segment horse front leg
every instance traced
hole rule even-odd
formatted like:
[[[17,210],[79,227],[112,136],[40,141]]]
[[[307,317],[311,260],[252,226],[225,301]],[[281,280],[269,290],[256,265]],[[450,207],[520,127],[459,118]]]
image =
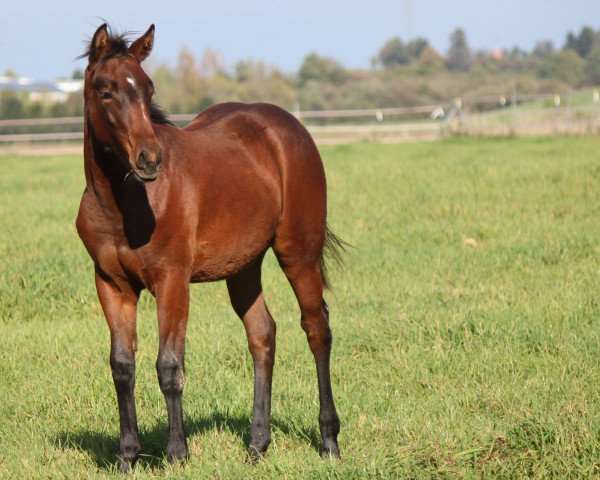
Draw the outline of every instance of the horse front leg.
[[[159,330],[159,349],[156,366],[160,388],[164,396],[168,412],[169,430],[169,438],[167,446],[167,458],[170,463],[188,458],[188,450],[183,421],[182,398],[184,382],[184,359],[186,330],[189,311],[189,275],[182,274],[178,275],[172,274],[157,284],[155,295],[157,303]]]
[[[128,472],[134,465],[141,450],[139,441],[134,393],[135,381],[135,353],[137,349],[136,326],[136,314],[139,292],[134,291],[128,284],[117,285],[102,272],[97,271],[95,278],[97,293],[101,304],[110,330],[111,340],[110,364],[118,402],[120,425],[119,471]]]

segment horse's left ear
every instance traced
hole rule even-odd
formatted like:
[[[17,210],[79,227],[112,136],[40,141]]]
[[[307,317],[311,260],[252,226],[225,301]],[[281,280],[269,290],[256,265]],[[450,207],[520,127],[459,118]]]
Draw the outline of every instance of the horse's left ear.
[[[154,35],[155,27],[153,23],[144,35],[139,38],[132,43],[128,50],[128,52],[138,59],[139,62],[141,62],[148,57],[152,50],[154,42]]]
[[[106,55],[110,48],[110,40],[108,30],[108,25],[104,22],[97,30],[94,35],[92,39],[87,53],[83,55],[89,54],[89,63],[91,64],[96,62]]]

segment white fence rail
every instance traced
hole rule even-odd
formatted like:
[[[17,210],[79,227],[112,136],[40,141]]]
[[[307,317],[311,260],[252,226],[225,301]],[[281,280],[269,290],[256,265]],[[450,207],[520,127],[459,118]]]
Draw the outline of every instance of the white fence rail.
[[[540,106],[529,108],[518,106],[515,98],[500,104],[490,99],[486,111],[481,112],[482,99],[463,101],[456,99],[448,105],[432,105],[371,109],[316,111],[296,111],[292,113],[304,123],[318,143],[342,143],[364,140],[391,142],[411,140],[432,140],[442,136],[454,133],[473,136],[501,136],[514,135],[521,136],[567,134],[600,134],[600,105],[596,104],[578,107],[557,105],[553,96],[536,96],[526,100],[537,100]],[[12,145],[57,142],[80,142],[83,138],[83,117],[0,120],[0,145]],[[169,117],[173,122],[182,125],[194,119],[196,114],[174,114]],[[546,100],[546,109],[540,100]]]
[[[390,123],[409,116],[428,119],[431,113],[442,108],[438,105],[426,105],[426,106],[347,110],[313,111],[296,111],[291,113],[304,122],[308,123],[307,127],[319,141],[327,142],[346,141],[354,139],[370,139],[402,137],[409,137],[416,132],[424,132],[433,133],[439,129],[439,123]],[[0,120],[0,143],[20,143],[83,140],[83,117],[66,117],[64,118],[50,118],[28,119]],[[197,114],[172,114],[169,119],[177,124],[184,124],[194,119]],[[330,123],[332,119],[339,119],[346,122],[350,119],[354,119],[358,122],[353,124],[327,125],[310,125],[311,121],[326,121]],[[57,126],[71,127],[71,131],[55,132],[41,132],[35,131],[45,128],[51,128],[55,131]],[[30,131],[4,133],[8,129]],[[369,120],[374,123],[368,125]]]

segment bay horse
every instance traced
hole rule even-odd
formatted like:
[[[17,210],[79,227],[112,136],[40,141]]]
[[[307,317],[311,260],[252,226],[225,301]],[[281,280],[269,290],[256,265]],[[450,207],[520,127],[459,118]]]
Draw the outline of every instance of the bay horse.
[[[342,244],[326,225],[326,181],[321,157],[309,133],[294,116],[271,104],[225,103],[208,108],[184,128],[177,128],[152,101],[154,85],[140,64],[153,50],[155,25],[132,43],[103,24],[98,28],[81,58],[89,59],[85,73],[84,166],[86,183],[76,222],[77,231],[94,263],[96,291],[110,330],[110,364],[117,397],[120,421],[119,469],[124,472],[132,468],[141,451],[134,400],[137,302],[143,289],[149,290],[157,301],[159,347],[156,365],[159,384],[167,405],[169,430],[166,459],[171,462],[187,459],[188,450],[183,421],[184,351],[189,309],[189,283],[225,280],[233,309],[243,322],[254,367],[254,401],[248,449],[252,461],[264,454],[270,442],[271,388],[274,362],[276,326],[264,300],[261,282],[261,264],[266,251],[271,247],[296,296],[301,312],[301,324],[316,362],[320,408],[321,456],[339,457],[337,437],[340,427],[330,383],[330,354],[332,343],[328,308],[323,298],[325,279],[324,251],[339,255]]]

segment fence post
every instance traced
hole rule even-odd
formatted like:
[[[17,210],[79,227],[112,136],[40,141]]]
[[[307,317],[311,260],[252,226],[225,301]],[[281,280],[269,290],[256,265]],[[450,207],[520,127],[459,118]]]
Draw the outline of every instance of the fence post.
[[[596,133],[600,126],[600,93],[598,89],[594,89],[592,95],[592,100],[594,105],[596,105],[596,116],[592,120],[591,129],[591,133]]]
[[[459,125],[459,130],[460,134],[464,135],[468,135],[468,133],[465,128],[464,123],[463,108],[462,110],[463,105],[462,98],[460,97],[456,97],[454,101],[455,107],[458,115]]]
[[[573,90],[571,87],[568,92],[568,131],[569,135],[573,135],[573,115],[572,94]]]
[[[560,131],[561,118],[560,120],[560,112],[561,98],[559,94],[556,94],[554,97],[555,112],[556,114],[554,118],[554,134],[558,136],[561,132]]]
[[[515,85],[511,93],[511,119],[510,136],[516,136],[517,132],[517,90]]]

